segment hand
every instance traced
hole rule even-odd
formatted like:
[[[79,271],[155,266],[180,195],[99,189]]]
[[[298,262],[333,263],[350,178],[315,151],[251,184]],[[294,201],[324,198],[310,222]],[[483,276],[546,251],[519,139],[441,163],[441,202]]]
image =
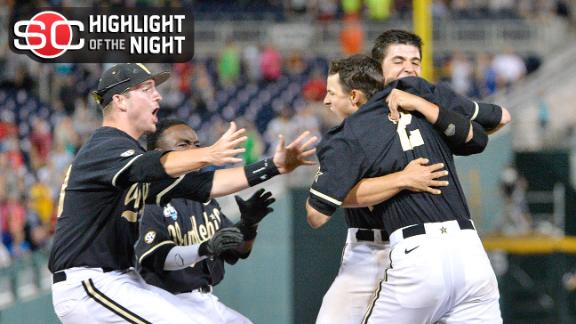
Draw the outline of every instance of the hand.
[[[231,122],[230,126],[226,132],[221,136],[219,140],[209,147],[208,162],[213,165],[220,166],[230,163],[237,163],[242,161],[242,158],[235,158],[235,156],[245,151],[245,148],[237,148],[240,146],[247,140],[247,136],[243,136],[245,132],[245,128],[237,129],[236,123]]]
[[[217,231],[209,240],[204,242],[200,244],[199,251],[199,255],[204,256],[219,256],[223,252],[227,250],[233,249],[237,247],[243,243],[244,239],[242,234],[238,228],[234,227],[229,227],[227,228],[223,228]]]
[[[426,100],[422,98],[404,91],[397,89],[393,89],[387,97],[386,102],[388,105],[390,112],[389,118],[394,121],[399,121],[399,108],[406,111],[418,111],[418,109]]]
[[[285,141],[283,135],[279,135],[279,140],[273,159],[273,161],[281,174],[289,173],[301,165],[314,165],[316,162],[305,159],[314,155],[316,151],[316,148],[309,149],[317,140],[317,136],[313,136],[304,141],[311,133],[308,131],[304,131],[299,137],[287,146],[285,146]]]
[[[269,206],[276,200],[272,197],[272,193],[264,189],[260,189],[255,193],[248,199],[244,200],[240,197],[236,195],[235,199],[238,205],[241,215],[241,220],[244,225],[249,227],[257,225],[264,217],[274,210]]]
[[[426,192],[434,194],[441,194],[441,190],[432,187],[443,187],[448,186],[449,182],[445,181],[435,180],[448,175],[448,171],[444,170],[443,171],[444,163],[439,163],[431,165],[427,165],[429,161],[424,158],[419,158],[410,162],[401,173],[403,176],[403,188],[415,192]]]

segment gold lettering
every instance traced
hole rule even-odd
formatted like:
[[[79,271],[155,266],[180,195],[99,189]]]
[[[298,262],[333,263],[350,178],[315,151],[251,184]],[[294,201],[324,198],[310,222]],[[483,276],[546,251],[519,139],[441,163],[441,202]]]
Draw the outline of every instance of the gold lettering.
[[[216,208],[214,208],[212,214],[213,212],[213,215],[217,218],[218,222],[219,225],[221,223],[220,210],[219,210]]]
[[[133,223],[137,222],[138,218],[138,216],[136,212],[132,211],[124,211],[121,216],[121,217],[125,218],[128,222],[132,222]]]
[[[207,234],[208,238],[210,238],[214,235],[215,231],[215,227],[213,223],[208,219],[208,214],[205,212],[203,212],[204,221],[206,225],[205,225],[207,229]],[[212,218],[214,218],[213,216]]]
[[[58,205],[57,213],[57,217],[60,217],[62,213],[64,205],[64,201],[66,193],[65,190],[67,187],[72,166],[70,165],[67,170],[66,172],[64,181],[61,187]]]
[[[210,237],[207,237],[207,232],[206,227],[202,224],[198,226],[199,230],[200,236],[202,240],[203,241],[207,240]]]
[[[150,183],[143,183],[142,186],[142,202],[144,206],[147,198],[149,193]]]
[[[139,206],[140,201],[139,203],[140,194],[139,185],[138,183],[134,183],[130,188],[125,198],[125,206],[127,206],[134,201],[135,201],[134,207],[136,210]]]
[[[178,223],[170,224],[167,228],[170,236],[175,243],[181,246],[196,244],[201,243],[211,238],[217,230],[221,227],[220,216],[220,211],[215,208],[209,216],[205,211],[203,214],[204,224],[198,224],[193,214],[190,218],[191,229],[185,233],[183,233]]]
[[[188,233],[188,234],[191,238],[191,242],[193,242],[193,244],[198,244],[204,241],[205,240],[201,240],[199,236],[197,225],[195,218],[192,216],[191,218],[192,228]]]

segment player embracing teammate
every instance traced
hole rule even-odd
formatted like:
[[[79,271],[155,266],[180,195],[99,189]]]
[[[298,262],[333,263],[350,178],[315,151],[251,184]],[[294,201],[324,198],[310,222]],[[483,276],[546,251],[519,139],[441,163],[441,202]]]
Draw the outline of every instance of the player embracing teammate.
[[[318,146],[319,172],[311,188],[307,204],[308,220],[313,227],[321,226],[338,207],[369,207],[345,210],[349,228],[347,242],[339,274],[324,299],[316,323],[416,323],[457,322],[501,323],[498,288],[495,276],[475,229],[456,173],[453,154],[467,155],[481,152],[487,143],[487,133],[494,132],[510,121],[510,117],[506,109],[493,105],[473,102],[442,86],[433,86],[420,78],[421,42],[418,36],[402,30],[390,30],[379,36],[372,51],[373,60],[365,56],[355,56],[333,62],[328,80],[328,92],[325,102],[333,111],[349,111],[343,123],[329,131]],[[426,158],[431,163],[441,163],[448,172],[433,186],[444,185],[441,195],[434,195],[431,189],[420,190],[394,182],[390,177],[421,158]],[[371,223],[382,222],[381,228],[354,228],[349,216],[360,213],[373,217]],[[380,65],[386,86],[378,93],[374,71]],[[362,316],[358,316],[357,305],[367,301]],[[338,65],[348,65],[347,69],[333,69]],[[372,293],[366,288],[372,283]]]

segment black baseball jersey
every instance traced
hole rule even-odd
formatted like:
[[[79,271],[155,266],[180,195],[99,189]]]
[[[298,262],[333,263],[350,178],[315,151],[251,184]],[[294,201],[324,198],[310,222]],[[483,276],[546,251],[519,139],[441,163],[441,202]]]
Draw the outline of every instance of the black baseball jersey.
[[[214,200],[204,203],[183,199],[174,199],[164,206],[148,205],[141,220],[140,236],[135,248],[138,268],[142,276],[148,283],[174,293],[181,293],[190,291],[206,285],[217,285],[224,277],[224,261],[221,256],[203,260],[185,269],[173,271],[164,271],[163,266],[167,255],[171,248],[177,245],[181,246],[199,244],[211,238],[220,228],[233,226],[231,222],[222,212],[218,203]]]
[[[389,85],[382,91],[375,95],[355,113],[350,116],[340,125],[329,131],[317,148],[320,165],[318,175],[310,190],[309,201],[313,208],[330,216],[342,202],[348,193],[361,179],[379,176],[399,171],[405,168],[410,161],[420,157],[428,158],[431,164],[443,162],[449,172],[448,179],[450,186],[443,188],[442,196],[425,193],[411,193],[404,191],[384,202],[373,207],[372,214],[381,219],[385,230],[390,233],[399,228],[419,223],[444,221],[470,217],[464,194],[458,180],[451,150],[438,132],[419,113],[403,114],[397,124],[388,119],[389,110],[385,102],[386,97],[394,87],[417,94],[424,87],[431,101],[442,103],[442,108],[455,110],[462,109],[470,118],[474,115],[485,117],[487,123],[500,118],[477,112],[478,105],[472,102],[463,105],[464,101],[452,101],[440,100],[433,96],[442,96],[442,89],[426,88],[421,78],[405,78]],[[499,107],[487,107],[497,112]]]
[[[53,272],[74,267],[97,267],[109,270],[123,270],[133,266],[134,254],[133,248],[138,236],[138,221],[147,200],[154,201],[157,195],[167,199],[173,196],[188,196],[208,201],[213,177],[212,173],[195,173],[194,188],[190,176],[173,179],[165,175],[163,180],[152,178],[143,173],[132,170],[136,160],[144,156],[145,151],[135,139],[117,128],[103,127],[96,130],[78,153],[66,175],[59,200],[58,217],[49,262],[49,269]],[[185,190],[179,190],[181,184],[188,186]],[[151,183],[143,182],[147,180],[158,180]]]

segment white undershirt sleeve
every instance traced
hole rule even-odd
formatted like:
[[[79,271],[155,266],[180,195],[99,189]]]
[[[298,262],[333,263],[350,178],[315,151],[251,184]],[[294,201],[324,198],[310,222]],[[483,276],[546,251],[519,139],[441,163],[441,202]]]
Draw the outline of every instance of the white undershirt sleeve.
[[[200,244],[193,244],[195,245],[181,246],[176,246],[171,249],[168,253],[164,265],[164,270],[169,271],[174,271],[183,269],[193,265],[198,262],[204,260],[207,256],[200,256],[198,251]]]

